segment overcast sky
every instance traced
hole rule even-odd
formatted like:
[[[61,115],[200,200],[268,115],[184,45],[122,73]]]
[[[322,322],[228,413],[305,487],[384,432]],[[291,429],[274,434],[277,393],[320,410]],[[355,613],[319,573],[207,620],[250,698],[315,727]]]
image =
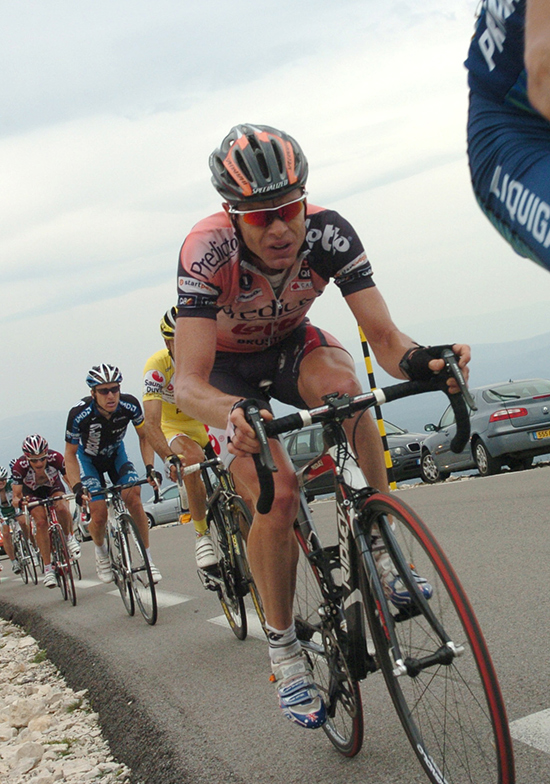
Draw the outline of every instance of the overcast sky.
[[[125,377],[124,390],[140,395],[143,363],[162,344],[157,326],[163,312],[175,302],[176,263],[182,240],[196,221],[219,208],[220,201],[210,182],[207,156],[234,124],[241,122],[265,123],[285,129],[298,139],[310,161],[310,201],[339,210],[358,230],[374,267],[375,278],[399,327],[424,342],[510,340],[550,331],[550,279],[544,271],[513,253],[481,214],[471,192],[465,154],[467,94],[464,62],[478,0],[263,0],[82,0],[0,1],[0,173],[0,261],[3,286],[0,324],[4,371],[0,392],[0,419],[38,410],[68,410],[86,391],[84,380],[89,365],[104,361],[119,364]],[[338,291],[327,291],[311,312],[315,321],[333,332],[360,356],[355,326]]]

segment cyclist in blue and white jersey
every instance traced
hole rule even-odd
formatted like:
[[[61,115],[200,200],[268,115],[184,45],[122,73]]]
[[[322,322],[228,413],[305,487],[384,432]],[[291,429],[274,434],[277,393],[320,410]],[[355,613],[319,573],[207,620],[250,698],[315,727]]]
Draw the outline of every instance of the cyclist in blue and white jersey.
[[[145,463],[150,451],[145,434],[143,412],[139,402],[133,395],[120,393],[122,374],[118,368],[108,364],[102,364],[89,369],[86,382],[92,392],[69,411],[67,422],[65,460],[68,479],[73,489],[76,503],[82,505],[85,499],[89,501],[91,519],[89,530],[95,545],[96,572],[103,583],[110,583],[113,579],[105,536],[107,517],[107,505],[101,491],[105,486],[104,474],[108,474],[112,484],[125,484],[138,481],[139,477],[132,463],[127,456],[123,441],[129,422],[133,424],[138,435],[141,453]],[[140,485],[123,490],[122,496],[140,532],[148,554],[154,583],[163,579],[150,557],[148,521],[141,502]],[[156,484],[156,479],[152,465],[146,464],[147,475],[151,484]],[[90,493],[98,493],[91,501]]]
[[[11,531],[9,523],[10,518],[14,518],[16,513],[12,503],[13,496],[12,485],[6,467],[0,466],[0,524],[2,529],[3,543],[4,548],[12,566],[12,571],[16,574],[20,573],[21,567],[15,555],[12,542]]]
[[[468,152],[473,188],[480,207],[502,235],[519,254],[550,270],[550,0],[484,0],[466,62],[470,92],[468,127]]]

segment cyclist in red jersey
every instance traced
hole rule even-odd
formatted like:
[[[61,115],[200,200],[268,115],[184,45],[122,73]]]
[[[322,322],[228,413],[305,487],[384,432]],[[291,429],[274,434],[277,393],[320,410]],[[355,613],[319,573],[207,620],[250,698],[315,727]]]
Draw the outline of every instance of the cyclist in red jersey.
[[[12,468],[13,496],[12,503],[15,510],[22,510],[24,503],[63,495],[68,491],[64,485],[68,483],[63,455],[56,451],[49,449],[47,441],[40,435],[34,434],[26,437],[22,445],[23,455],[16,460]],[[31,509],[31,514],[36,526],[36,541],[44,563],[44,586],[52,589],[58,584],[51,563],[51,558],[47,516],[44,506],[37,506]],[[61,498],[55,505],[59,520],[66,536],[69,554],[74,558],[79,558],[81,553],[80,546],[73,533],[72,517],[67,501]]]
[[[354,395],[361,393],[352,357],[333,336],[311,324],[305,314],[332,277],[364,332],[381,366],[396,378],[423,378],[443,368],[439,347],[423,348],[397,329],[372,278],[371,264],[353,227],[336,212],[306,204],[307,161],[298,143],[285,133],[268,126],[235,126],[210,158],[212,182],[224,200],[222,211],[197,224],[183,243],[178,272],[178,315],[176,332],[175,391],[177,405],[189,415],[216,428],[228,427],[233,472],[240,492],[253,503],[260,493],[251,454],[259,451],[255,433],[246,422],[241,405],[245,397],[258,399],[266,417],[271,417],[261,382],[271,381],[270,394],[281,401],[302,408],[321,404],[323,395],[337,391]],[[323,703],[295,633],[292,611],[297,549],[293,528],[299,498],[293,467],[278,440],[271,444],[276,464],[274,506],[268,515],[255,514],[248,542],[250,564],[264,604],[271,662],[283,714],[303,727],[321,727],[327,717]],[[387,490],[387,478],[381,441],[376,424],[368,414],[346,428],[357,446],[359,462],[371,485]],[[405,596],[385,553],[380,553],[379,566],[387,593]],[[466,375],[470,353],[468,345],[452,346]],[[459,389],[449,382],[451,391]]]

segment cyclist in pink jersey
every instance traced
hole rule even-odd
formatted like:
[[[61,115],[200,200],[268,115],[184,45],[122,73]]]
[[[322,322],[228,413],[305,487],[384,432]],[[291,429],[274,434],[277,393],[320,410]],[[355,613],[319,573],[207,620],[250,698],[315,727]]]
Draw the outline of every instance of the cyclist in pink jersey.
[[[253,504],[260,492],[251,454],[259,451],[254,432],[245,420],[242,408],[244,399],[255,398],[267,418],[271,416],[262,381],[270,381],[270,396],[301,408],[320,404],[325,393],[360,394],[353,358],[333,336],[311,324],[305,315],[331,279],[337,284],[382,367],[396,378],[423,378],[442,369],[441,347],[422,348],[396,327],[373,280],[371,267],[361,242],[351,225],[335,211],[306,204],[307,161],[298,143],[286,133],[268,126],[240,125],[233,128],[210,158],[213,184],[223,198],[223,211],[203,220],[193,228],[182,247],[178,272],[178,315],[176,331],[175,395],[178,406],[200,421],[220,429],[227,425],[233,459],[231,467],[241,494]],[[275,478],[275,501],[269,515],[255,514],[247,546],[251,567],[264,604],[272,669],[283,714],[303,727],[317,728],[326,720],[325,707],[295,633],[292,610],[297,548],[292,526],[298,506],[297,484],[290,460],[277,440],[271,444],[278,471]],[[359,462],[370,484],[383,490],[388,485],[380,435],[372,418],[368,415],[349,425],[348,437],[356,444]],[[398,582],[387,554],[381,552],[378,564],[388,595],[401,601],[409,595]],[[469,346],[453,345],[465,374],[470,356]],[[419,576],[418,583],[429,599],[431,587]],[[451,392],[459,390],[449,381]]]

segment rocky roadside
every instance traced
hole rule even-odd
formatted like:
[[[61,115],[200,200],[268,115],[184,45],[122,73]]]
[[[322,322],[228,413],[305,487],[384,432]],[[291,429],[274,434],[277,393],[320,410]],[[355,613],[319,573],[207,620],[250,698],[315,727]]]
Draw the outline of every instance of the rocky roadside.
[[[97,714],[90,708],[85,691],[75,692],[67,686],[63,678],[32,637],[10,622],[0,619],[0,783],[5,784],[52,784],[59,782],[70,784],[83,784],[96,781],[102,784],[129,784],[131,772],[125,765],[114,761],[108,745],[102,736]]]

